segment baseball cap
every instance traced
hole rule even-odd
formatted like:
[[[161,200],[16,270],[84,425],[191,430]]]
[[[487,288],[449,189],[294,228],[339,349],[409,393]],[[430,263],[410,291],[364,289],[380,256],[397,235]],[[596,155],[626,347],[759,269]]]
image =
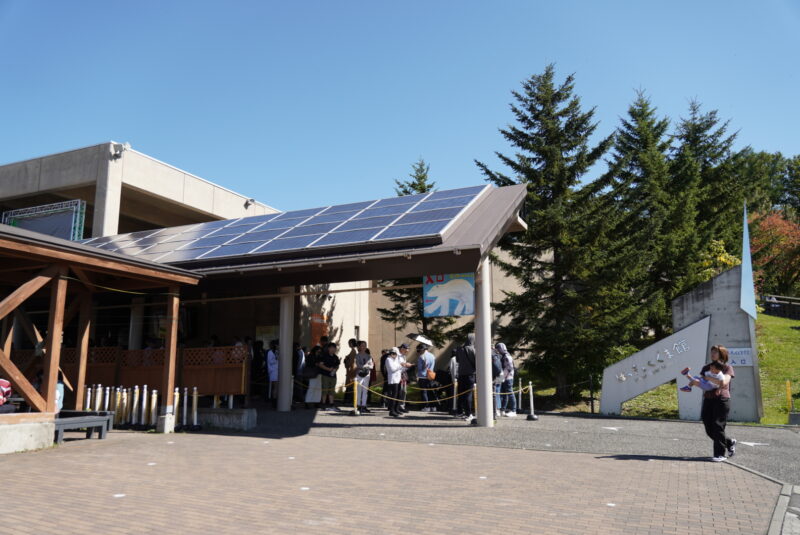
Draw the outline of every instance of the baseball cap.
[[[405,343],[404,343],[399,346],[399,348],[400,349],[409,349],[409,345],[408,345]],[[398,349],[398,348],[394,348],[394,349]]]

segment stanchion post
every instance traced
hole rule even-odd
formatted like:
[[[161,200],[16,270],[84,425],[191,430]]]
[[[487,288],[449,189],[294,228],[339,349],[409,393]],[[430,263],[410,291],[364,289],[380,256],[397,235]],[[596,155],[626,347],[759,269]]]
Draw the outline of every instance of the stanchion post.
[[[189,399],[188,398],[188,387],[184,387],[183,393],[184,401],[182,413],[182,426],[186,427],[187,423],[187,408]]]
[[[158,399],[158,394],[156,389],[153,389],[151,393],[151,400],[149,414],[150,414],[150,418],[149,422],[151,426],[155,426],[157,421],[158,409],[157,401]]]
[[[138,385],[135,385],[133,388],[131,408],[131,425],[136,426],[138,423],[138,409],[140,394]]]
[[[147,386],[145,383],[142,388],[141,396],[142,400],[141,405],[141,413],[140,424],[144,426],[148,425],[148,418],[147,409],[148,405]]]
[[[518,379],[518,398],[516,406],[517,410],[518,414],[523,412],[522,406],[522,380],[520,376]]]
[[[198,396],[197,387],[193,387],[192,400],[192,414],[193,428],[197,428],[198,424],[197,420]]]
[[[360,415],[357,404],[358,398],[358,389],[360,385],[355,378],[352,384],[353,388],[352,387],[353,397],[353,409],[350,413],[351,416],[358,416]]]
[[[527,420],[535,421],[538,420],[538,416],[535,414],[534,403],[534,397],[532,383],[531,381],[528,382],[529,402],[530,412],[527,417]]]
[[[793,410],[793,402],[791,388],[791,381],[787,380],[786,383],[786,389],[787,407],[787,411],[791,413]]]
[[[454,376],[453,378],[453,399],[452,414],[454,415],[458,414],[458,409],[457,405],[458,397],[458,381]]]

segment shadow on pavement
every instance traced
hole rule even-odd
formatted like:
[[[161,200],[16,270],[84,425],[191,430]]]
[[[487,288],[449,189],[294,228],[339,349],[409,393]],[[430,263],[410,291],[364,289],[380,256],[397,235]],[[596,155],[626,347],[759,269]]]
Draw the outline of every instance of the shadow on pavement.
[[[671,461],[694,462],[709,462],[708,457],[686,457],[670,456],[648,455],[616,454],[618,455],[613,455],[597,456],[596,459],[611,459],[625,461],[643,461],[658,460]]]

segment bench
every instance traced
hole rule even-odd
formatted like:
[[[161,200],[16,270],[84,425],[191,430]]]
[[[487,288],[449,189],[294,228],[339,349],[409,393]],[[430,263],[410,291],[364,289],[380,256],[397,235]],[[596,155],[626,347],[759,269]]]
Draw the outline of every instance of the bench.
[[[63,443],[64,431],[78,429],[86,429],[86,438],[90,439],[97,430],[99,439],[105,439],[108,431],[113,429],[113,425],[114,411],[82,411],[62,410],[55,420],[55,441],[58,445]]]

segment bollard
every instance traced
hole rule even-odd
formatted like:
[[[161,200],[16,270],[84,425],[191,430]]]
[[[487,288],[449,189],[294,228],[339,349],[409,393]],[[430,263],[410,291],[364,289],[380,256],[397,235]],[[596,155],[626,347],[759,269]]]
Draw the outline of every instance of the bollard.
[[[103,394],[102,385],[97,384],[96,386],[95,384],[94,400],[93,411],[99,411],[101,406]]]
[[[146,384],[142,386],[141,397],[141,406],[140,425],[144,426],[148,425],[148,416],[147,412],[148,402],[148,392]]]
[[[115,424],[118,415],[117,411],[119,390],[118,387],[112,387],[110,390],[110,394],[109,409],[107,409],[115,414],[113,420]]]
[[[132,399],[131,404],[131,418],[130,422],[132,426],[136,426],[138,423],[138,407],[140,394],[138,385],[133,387]]]
[[[353,383],[353,390],[352,388],[353,396],[353,410],[349,412],[351,416],[358,416],[360,415],[357,404],[358,398],[358,390],[359,384],[356,379]]]
[[[128,416],[128,390],[124,386],[121,390],[121,408],[120,423],[125,426],[128,422],[127,420]]]
[[[793,412],[794,407],[793,406],[793,401],[791,389],[791,383],[788,379],[786,382],[787,411],[789,412]]]
[[[88,411],[86,410],[91,410],[92,393],[91,389],[92,388],[87,385],[83,388],[85,389],[84,400],[83,410]]]
[[[452,414],[454,415],[458,414],[458,409],[457,405],[458,397],[458,381],[454,376],[453,378],[453,399]]]
[[[227,397],[228,405],[228,409],[233,409],[234,407],[234,396],[232,395],[228,395]]]
[[[521,378],[522,377],[518,378],[518,398],[516,406],[517,406],[517,413],[521,413],[523,412],[522,405],[522,382]]]
[[[104,393],[103,410],[105,411],[109,411],[110,397],[110,391],[111,393],[110,387],[105,387]]]
[[[538,416],[535,415],[534,404],[534,399],[532,383],[530,380],[528,384],[529,394],[529,400],[530,412],[527,417],[527,420],[535,421],[538,420]]]
[[[157,390],[153,389],[151,393],[151,398],[149,414],[150,412],[150,418],[149,423],[152,428],[156,425],[158,416],[158,403],[157,405],[158,397]]]
[[[198,429],[197,415],[198,403],[198,396],[197,387],[193,387],[192,398],[192,423],[193,421],[192,429],[194,430]]]
[[[132,423],[132,417],[133,411],[132,413],[133,395],[133,388],[128,388],[127,391],[126,412],[126,423],[130,426]]]
[[[184,428],[187,424],[187,417],[188,395],[188,388],[184,386],[183,395],[184,401],[182,413],[182,425]]]
[[[178,418],[180,402],[180,388],[175,386],[174,391],[174,403],[173,407],[174,423],[175,428],[179,428],[180,424]]]

